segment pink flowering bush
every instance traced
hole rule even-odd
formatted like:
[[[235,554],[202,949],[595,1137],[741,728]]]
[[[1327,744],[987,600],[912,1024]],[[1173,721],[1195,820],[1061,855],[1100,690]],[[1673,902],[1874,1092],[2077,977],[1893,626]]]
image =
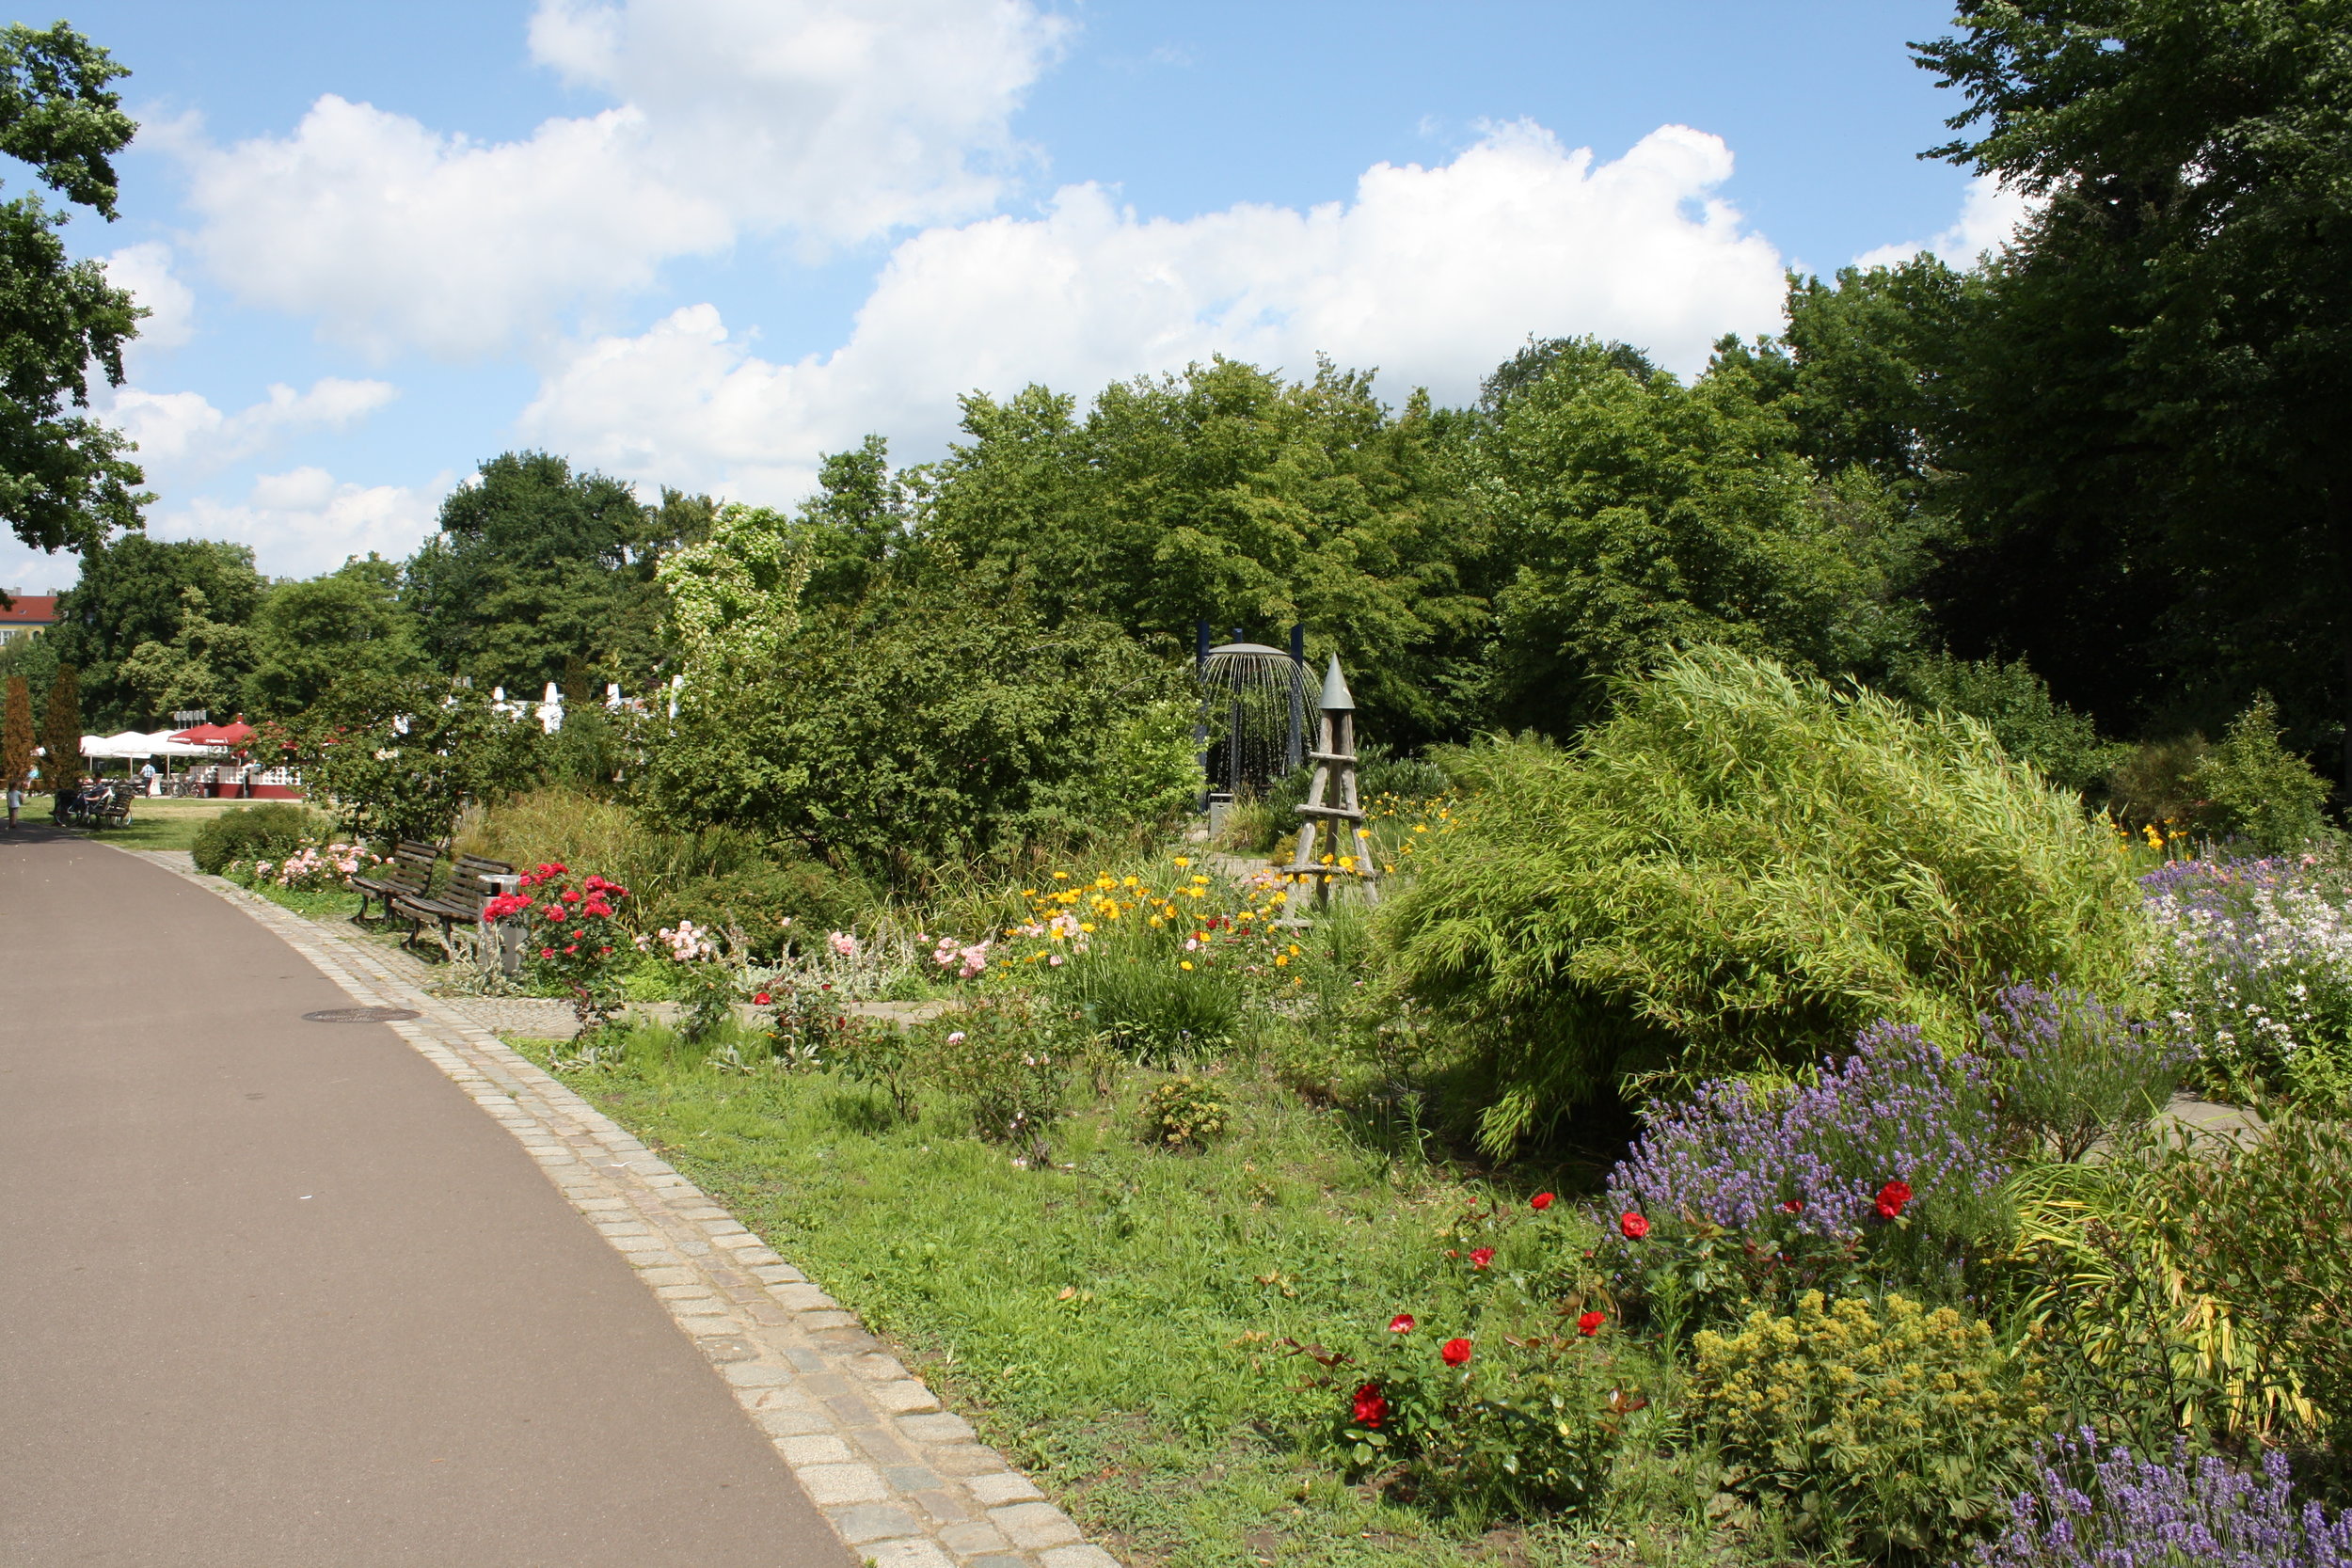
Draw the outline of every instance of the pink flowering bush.
[[[264,882],[289,891],[321,892],[348,887],[352,878],[383,862],[383,858],[356,844],[337,843],[307,843],[281,860],[258,859],[251,863],[244,879],[253,886]]]

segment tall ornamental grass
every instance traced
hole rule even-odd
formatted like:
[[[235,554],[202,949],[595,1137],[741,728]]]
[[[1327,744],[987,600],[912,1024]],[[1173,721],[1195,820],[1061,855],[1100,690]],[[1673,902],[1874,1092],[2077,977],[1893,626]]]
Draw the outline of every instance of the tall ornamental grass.
[[[1973,1018],[2010,978],[2032,974],[2111,995],[2129,979],[2143,927],[2138,896],[2108,832],[2089,822],[2075,799],[2010,761],[1980,723],[1797,677],[1770,661],[1709,647],[1677,655],[1625,689],[1615,715],[1565,749],[1531,739],[1498,741],[1463,767],[1473,788],[1455,832],[1435,845],[1380,917],[1392,990],[1431,1009],[1480,1092],[1480,1142],[1497,1153],[1612,1087],[1797,1066],[1879,1019],[1913,1025],[1954,1050],[1974,1039]]]

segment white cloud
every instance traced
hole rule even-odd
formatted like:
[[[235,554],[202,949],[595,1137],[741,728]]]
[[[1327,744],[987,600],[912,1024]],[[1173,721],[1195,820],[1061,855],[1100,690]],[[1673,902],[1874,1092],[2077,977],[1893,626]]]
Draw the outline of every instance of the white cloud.
[[[103,418],[138,443],[137,458],[154,480],[157,469],[201,473],[261,451],[284,435],[306,428],[343,429],[397,397],[397,388],[383,381],[324,377],[301,393],[283,384],[271,385],[265,399],[230,415],[195,392],[152,393],[135,388],[117,389],[105,403]]]
[[[130,245],[101,260],[112,286],[129,291],[151,314],[141,322],[132,351],[173,349],[188,341],[193,332],[194,296],[192,291],[173,274],[171,247],[158,241]]]
[[[2021,191],[2003,185],[1996,175],[1983,174],[1970,180],[1957,222],[1931,239],[1883,245],[1855,258],[1855,266],[1866,268],[1899,265],[1923,251],[1931,251],[1949,266],[1963,269],[1975,266],[1987,252],[1996,252],[2008,245],[2039,204]]]
[[[589,341],[547,379],[520,422],[525,434],[621,475],[777,499],[804,491],[818,453],[885,430],[905,454],[936,450],[953,429],[955,394],[977,388],[1001,396],[1034,379],[1084,396],[1109,381],[1225,353],[1305,374],[1318,350],[1349,366],[1379,366],[1391,396],[1420,383],[1458,401],[1531,334],[1622,337],[1679,370],[1695,369],[1721,333],[1770,331],[1777,325],[1783,286],[1778,253],[1710,193],[1732,173],[1732,154],[1719,138],[1680,126],[1664,126],[1610,163],[1525,123],[1496,128],[1448,166],[1375,166],[1360,178],[1354,200],[1307,211],[1248,204],[1186,220],[1141,219],[1091,184],[1063,188],[1042,218],[1000,217],[924,231],[897,247],[842,349],[783,366],[757,358],[707,304],[677,310],[644,334]]]
[[[647,286],[665,259],[720,251],[740,235],[785,231],[809,244],[845,241],[987,210],[999,195],[998,168],[1016,152],[1007,124],[1023,93],[1057,49],[1063,26],[1022,0],[542,0],[531,24],[533,55],[574,81],[612,95],[618,106],[587,118],[548,119],[526,140],[484,144],[333,94],[320,98],[292,134],[215,147],[190,124],[162,128],[189,174],[195,248],[225,285],[248,302],[315,316],[324,335],[382,355],[412,347],[454,359],[487,354],[553,327],[572,306]]]
[[[335,568],[349,557],[373,551],[396,560],[408,556],[434,529],[438,499],[450,485],[445,474],[424,488],[340,483],[323,468],[306,467],[256,479],[244,501],[225,502],[203,497],[152,518],[149,531],[154,537],[219,539],[251,545],[263,572],[278,576],[310,576]]]

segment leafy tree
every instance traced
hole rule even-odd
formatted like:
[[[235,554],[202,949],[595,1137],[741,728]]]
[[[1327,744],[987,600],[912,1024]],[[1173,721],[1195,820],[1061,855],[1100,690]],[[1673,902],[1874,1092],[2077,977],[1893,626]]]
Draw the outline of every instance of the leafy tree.
[[[436,675],[359,674],[337,684],[325,699],[294,720],[271,726],[268,734],[296,754],[307,781],[330,801],[342,826],[357,837],[380,844],[399,838],[445,841],[459,810],[469,801],[491,800],[532,783],[541,734],[536,723],[495,713],[479,694]]]
[[[1788,659],[1808,669],[1836,673],[1872,669],[1915,634],[1908,612],[1896,603],[1904,550],[1893,512],[1867,475],[1854,471],[1837,487],[1820,486],[1749,356],[1727,354],[1689,388],[1666,374],[1631,375],[1608,347],[1592,341],[1555,354],[1543,379],[1518,389],[1471,458],[1478,506],[1516,577],[1497,594],[1496,714],[1506,722],[1567,735],[1600,710],[1613,682],[1637,673],[1675,648],[1714,642]]]
[[[146,643],[169,649],[179,641],[192,604],[184,591],[193,588],[199,594],[201,617],[222,627],[243,627],[250,619],[265,589],[248,546],[213,541],[157,541],[136,532],[85,554],[80,582],[59,599],[57,624],[42,635],[56,640],[56,655],[86,674],[94,721],[110,732],[150,718],[150,693],[122,673],[122,664]],[[246,668],[244,656],[221,641],[216,673],[230,702]]]
[[[45,695],[40,726],[40,742],[43,752],[40,769],[44,787],[54,793],[80,779],[82,767],[80,751],[83,730],[78,673],[72,664],[61,664]]]
[[[920,538],[1025,578],[1045,617],[1102,616],[1163,649],[1189,649],[1198,621],[1272,635],[1303,619],[1316,653],[1333,647],[1346,661],[1370,732],[1404,745],[1465,732],[1475,722],[1480,657],[1491,616],[1484,593],[1483,535],[1460,503],[1454,443],[1420,394],[1394,417],[1371,395],[1369,375],[1321,364],[1312,382],[1289,385],[1254,367],[1220,358],[1175,376],[1121,383],[1103,390],[1081,422],[1071,399],[1033,386],[1004,404],[977,395],[964,400],[964,430],[974,438],[921,476]]]
[[[224,712],[233,706],[239,688],[237,673],[251,662],[251,639],[245,627],[211,618],[203,590],[191,586],[182,590],[182,622],[168,644],[151,640],[141,643],[117,666],[116,681],[139,698],[136,708],[143,723],[175,711],[193,709]]]
[[[58,232],[68,218],[28,193],[0,206],[0,514],[25,546],[45,550],[94,550],[116,531],[137,528],[143,473],[125,457],[129,439],[83,414],[66,411],[88,406],[88,374],[94,365],[112,386],[123,383],[121,353],[144,312],[91,261],[69,261]],[[106,84],[128,73],[103,51],[60,22],[44,32],[15,24],[0,30],[0,151],[33,166],[41,182],[72,202],[114,221],[119,182],[111,162],[136,129]]]
[[[1072,617],[1049,627],[1016,585],[989,570],[923,580],[886,578],[858,604],[813,607],[798,629],[772,640],[767,662],[736,666],[737,679],[688,678],[675,721],[654,720],[643,788],[666,823],[741,827],[852,867],[914,880],[948,863],[1012,853],[1033,840],[1079,838],[1183,810],[1197,784],[1189,735],[1193,711],[1180,677],[1104,622]]]
[[[36,743],[32,705],[28,684],[23,676],[9,675],[6,682],[5,714],[0,714],[0,790],[24,788],[33,765]]]
[[[256,716],[290,717],[320,701],[338,680],[353,675],[373,678],[421,673],[422,659],[412,621],[399,600],[399,565],[372,555],[315,578],[278,583],[263,598],[250,626],[251,669],[243,681],[244,709]]]
[[[672,531],[707,522],[710,511],[671,492],[658,510],[641,506],[627,484],[602,474],[574,473],[565,459],[544,452],[508,452],[483,464],[474,482],[454,490],[442,505],[438,531],[406,564],[406,589],[428,657],[440,668],[532,693],[548,681],[612,679],[644,685],[660,658],[660,606],[655,576],[662,550],[679,541]]]
[[[2168,705],[2192,718],[2228,712],[2256,685],[2278,691],[2288,732],[2308,745],[2339,731],[2352,768],[2352,482],[2342,457],[2352,446],[2352,0],[2056,0],[1965,5],[1951,36],[1918,47],[1919,61],[1967,100],[1940,155],[2007,181],[2045,202],[2018,245],[1989,274],[1955,373],[1956,426],[1947,463],[1966,478],[1960,499],[1973,569],[1942,592],[1957,604],[1970,586],[2006,586],[1996,624],[2070,698],[2097,686],[2096,708],[2128,696],[2153,716]]]
[[[1949,423],[1943,385],[1966,312],[1965,279],[1933,256],[1924,253],[1896,267],[1839,270],[1831,285],[1816,277],[1790,277],[1786,304],[1788,322],[1779,341],[1787,358],[1785,413],[1796,427],[1795,449],[1825,475],[1859,464],[1881,481],[1915,494],[1933,474],[1937,440]]]

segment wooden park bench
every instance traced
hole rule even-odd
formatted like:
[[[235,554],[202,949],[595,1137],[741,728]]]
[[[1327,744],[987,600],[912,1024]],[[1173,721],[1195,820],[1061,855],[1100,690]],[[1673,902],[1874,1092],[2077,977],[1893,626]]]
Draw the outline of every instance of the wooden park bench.
[[[372,875],[352,877],[349,884],[362,895],[357,918],[365,921],[369,900],[377,899],[383,903],[383,918],[390,918],[394,898],[405,896],[425,897],[430,892],[431,877],[440,852],[434,844],[404,839],[396,844],[392,856]]]
[[[92,827],[102,830],[111,826],[128,826],[132,819],[132,797],[126,788],[119,787],[110,790],[103,803],[93,815]]]
[[[448,880],[437,895],[420,893],[394,895],[389,906],[393,914],[415,922],[407,942],[411,947],[428,921],[438,922],[444,947],[448,946],[452,929],[459,923],[470,925],[478,921],[484,902],[506,890],[491,878],[513,878],[516,868],[510,864],[471,856],[459,856]]]

